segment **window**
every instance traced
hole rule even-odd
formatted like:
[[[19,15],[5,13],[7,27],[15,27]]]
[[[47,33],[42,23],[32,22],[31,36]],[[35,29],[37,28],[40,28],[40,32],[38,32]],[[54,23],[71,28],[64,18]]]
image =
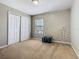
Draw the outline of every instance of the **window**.
[[[44,28],[44,21],[42,17],[39,17],[35,19],[35,25],[34,30],[35,28],[34,35],[37,37],[42,37],[43,36]]]

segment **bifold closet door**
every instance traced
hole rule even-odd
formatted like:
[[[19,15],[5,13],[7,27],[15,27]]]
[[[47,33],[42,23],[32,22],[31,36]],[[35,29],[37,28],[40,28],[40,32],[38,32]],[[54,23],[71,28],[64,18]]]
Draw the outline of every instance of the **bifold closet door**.
[[[29,39],[30,35],[30,17],[28,16],[22,16],[21,19],[21,41],[23,41]]]
[[[8,17],[8,44],[10,45],[11,44],[15,44],[13,43],[19,42],[19,38],[20,30],[20,16],[12,15],[14,14],[9,14]]]

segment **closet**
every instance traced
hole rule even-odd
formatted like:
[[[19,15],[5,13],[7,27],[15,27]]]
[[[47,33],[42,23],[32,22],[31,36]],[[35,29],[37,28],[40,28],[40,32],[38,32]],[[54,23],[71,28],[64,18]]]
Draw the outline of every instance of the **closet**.
[[[8,16],[8,45],[12,44],[23,41],[29,39],[30,35],[30,16],[20,16],[9,13]]]
[[[30,35],[30,17],[26,16],[27,17],[23,16],[21,18],[21,41],[23,41],[29,39]]]

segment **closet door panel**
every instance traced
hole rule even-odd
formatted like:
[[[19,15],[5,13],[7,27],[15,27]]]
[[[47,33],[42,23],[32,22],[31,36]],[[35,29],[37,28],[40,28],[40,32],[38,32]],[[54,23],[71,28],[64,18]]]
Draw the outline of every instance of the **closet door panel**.
[[[29,39],[30,32],[29,29],[30,31],[29,27],[30,28],[29,24],[30,26],[29,22],[30,24],[30,19],[27,17],[23,16],[22,18],[21,16],[21,41],[23,41]]]
[[[19,33],[20,21],[20,17],[15,15],[9,14],[8,17],[9,15],[8,24],[8,44],[10,45],[11,44],[15,44],[13,43],[19,42]]]
[[[15,16],[15,27],[14,25],[15,29],[15,42],[19,42],[20,38],[19,36],[20,34],[20,17],[19,16]]]

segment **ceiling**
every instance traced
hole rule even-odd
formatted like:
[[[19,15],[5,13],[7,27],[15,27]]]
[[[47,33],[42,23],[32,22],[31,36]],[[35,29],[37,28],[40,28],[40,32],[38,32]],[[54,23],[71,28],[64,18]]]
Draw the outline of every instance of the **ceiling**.
[[[0,0],[0,3],[2,3],[10,7],[17,9],[30,15],[35,15],[48,12],[61,10],[71,8],[73,0],[40,0],[39,4],[37,5],[33,4],[32,1],[33,0]]]

